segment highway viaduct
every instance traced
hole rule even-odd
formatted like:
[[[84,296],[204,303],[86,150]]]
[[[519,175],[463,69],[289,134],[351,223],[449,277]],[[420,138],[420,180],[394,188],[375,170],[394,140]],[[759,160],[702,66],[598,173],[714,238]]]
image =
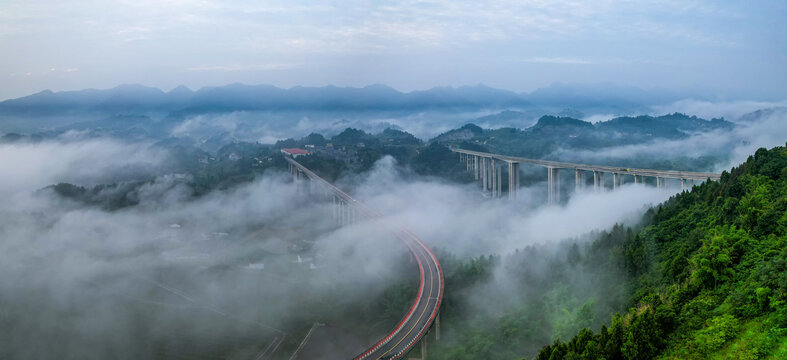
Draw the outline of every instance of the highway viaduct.
[[[434,325],[436,332],[436,340],[440,339],[440,323],[439,312],[444,292],[444,279],[441,266],[432,251],[413,233],[397,226],[381,222],[396,238],[405,244],[416,261],[419,271],[419,289],[417,295],[408,311],[398,324],[384,337],[353,358],[353,360],[376,360],[403,359],[420,341],[422,358],[426,360],[426,334]],[[298,187],[309,187],[311,193],[319,191],[333,199],[333,215],[344,225],[361,220],[382,220],[383,216],[375,210],[358,201],[331,183],[323,179],[301,164],[289,157],[285,157],[289,164],[289,169]]]
[[[555,203],[560,201],[560,184],[559,169],[573,169],[575,176],[575,187],[578,192],[583,190],[587,182],[586,172],[593,172],[593,191],[600,191],[604,185],[604,174],[612,173],[613,190],[624,184],[625,177],[632,176],[634,183],[644,183],[646,177],[655,177],[657,188],[665,188],[667,179],[680,179],[682,189],[686,188],[688,182],[711,180],[718,181],[721,175],[717,173],[646,169],[599,165],[594,165],[533,159],[467,150],[458,148],[450,148],[453,152],[459,154],[459,160],[465,163],[468,171],[472,171],[475,179],[481,183],[482,189],[493,197],[502,197],[502,164],[506,162],[508,173],[508,198],[516,198],[520,182],[520,175],[519,166],[523,163],[546,167],[547,173],[548,203]]]
[[[593,172],[593,189],[599,192],[604,185],[604,175],[610,172],[613,176],[613,190],[622,185],[626,176],[632,176],[635,183],[644,183],[645,177],[654,177],[658,188],[666,187],[666,179],[680,179],[684,190],[688,181],[719,180],[721,175],[714,173],[630,168],[541,160],[451,148],[474,174],[475,179],[481,182],[483,189],[495,197],[502,197],[502,163],[508,164],[508,198],[515,198],[520,184],[519,165],[523,163],[545,167],[547,171],[548,201],[554,203],[560,201],[559,169],[574,169],[576,191],[582,191],[586,183],[586,172]],[[435,325],[437,341],[440,337],[439,312],[444,290],[444,281],[441,267],[431,250],[415,235],[409,231],[390,225],[386,225],[391,233],[406,245],[417,262],[420,276],[418,293],[409,310],[391,332],[352,359],[363,360],[402,359],[420,340],[422,359],[426,358],[426,333]],[[315,184],[328,196],[332,198],[334,217],[344,225],[361,220],[374,220],[383,219],[381,214],[362,203],[291,158],[285,157],[289,164],[289,169],[298,188],[309,187],[313,193]]]

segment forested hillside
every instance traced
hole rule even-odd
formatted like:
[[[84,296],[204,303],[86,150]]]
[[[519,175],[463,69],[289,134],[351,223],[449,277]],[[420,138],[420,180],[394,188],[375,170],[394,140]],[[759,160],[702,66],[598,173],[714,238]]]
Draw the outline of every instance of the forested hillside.
[[[609,326],[602,326],[598,332],[583,328],[575,337],[542,348],[537,356],[538,360],[581,359],[701,359],[708,358],[731,359],[787,359],[787,219],[787,148],[777,147],[770,150],[760,149],[743,164],[723,174],[720,182],[708,182],[675,196],[657,208],[650,224],[626,239],[621,248],[621,256],[632,286],[629,310],[612,318]]]

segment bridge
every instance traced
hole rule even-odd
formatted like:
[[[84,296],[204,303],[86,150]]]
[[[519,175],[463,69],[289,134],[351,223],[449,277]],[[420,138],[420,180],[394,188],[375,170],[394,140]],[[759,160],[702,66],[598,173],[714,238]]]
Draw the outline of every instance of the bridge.
[[[604,185],[604,175],[610,172],[613,176],[612,187],[616,189],[624,183],[626,177],[633,177],[634,183],[645,183],[645,177],[652,177],[656,179],[656,188],[666,188],[666,179],[680,179],[682,189],[686,188],[688,182],[711,180],[718,181],[722,175],[717,173],[629,168],[612,166],[573,163],[524,158],[455,148],[450,148],[454,153],[458,153],[460,161],[466,163],[467,170],[473,172],[475,179],[481,182],[483,191],[490,193],[492,197],[502,197],[502,163],[506,163],[508,172],[508,198],[516,198],[517,191],[520,181],[519,165],[523,163],[546,167],[547,173],[548,203],[555,203],[560,201],[560,186],[559,169],[574,169],[576,191],[582,191],[587,183],[586,172],[593,172],[593,191],[600,191]]]
[[[434,323],[437,341],[440,336],[439,313],[444,291],[444,282],[443,273],[438,261],[430,249],[411,231],[386,224],[388,230],[407,247],[418,265],[420,277],[419,288],[417,295],[408,311],[398,324],[384,337],[353,358],[355,360],[376,360],[401,359],[420,342],[421,346],[422,359],[426,359],[426,334]],[[293,159],[285,157],[289,164],[289,169],[298,187],[309,187],[311,191],[315,191],[314,184],[326,195],[332,198],[334,216],[345,225],[362,219],[377,220],[384,218],[380,213],[360,202]]]

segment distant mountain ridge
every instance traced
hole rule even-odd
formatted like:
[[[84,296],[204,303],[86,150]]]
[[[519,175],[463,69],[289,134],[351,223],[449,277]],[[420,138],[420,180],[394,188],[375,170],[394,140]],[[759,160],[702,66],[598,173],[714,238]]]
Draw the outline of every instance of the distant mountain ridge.
[[[189,112],[251,110],[392,110],[404,109],[508,107],[529,106],[529,102],[522,96],[513,92],[483,86],[439,87],[427,90],[404,93],[384,85],[372,85],[361,88],[328,86],[322,87],[296,87],[284,89],[269,85],[230,84],[226,86],[202,88],[196,91],[180,86],[168,92],[156,88],[139,85],[123,85],[107,90],[92,89],[73,91],[54,92],[47,90],[27,96],[0,102],[0,113],[11,114],[44,114],[57,112],[90,111],[182,111]]]
[[[483,85],[452,87],[437,87],[420,91],[402,92],[385,85],[377,84],[364,87],[340,87],[334,86],[312,87],[298,86],[286,89],[268,85],[249,85],[236,83],[224,86],[205,87],[195,91],[183,86],[179,86],[167,92],[157,88],[133,84],[127,84],[104,90],[91,89],[55,92],[48,90],[27,96],[0,102],[0,114],[21,115],[44,115],[60,113],[89,112],[108,112],[181,111],[186,113],[199,112],[258,110],[409,110],[454,108],[459,109],[556,107],[622,109],[640,109],[656,103],[664,103],[683,98],[687,95],[662,91],[648,91],[636,88],[620,87],[609,84],[595,85],[577,85],[555,84],[532,92],[528,94],[493,88]]]
[[[606,121],[594,123],[572,118],[547,115],[542,117],[532,126],[522,129],[507,127],[492,129],[483,129],[471,123],[459,128],[448,131],[430,140],[448,146],[457,146],[469,149],[512,155],[537,158],[545,158],[551,156],[557,149],[594,150],[612,147],[650,142],[657,139],[666,140],[685,139],[696,133],[708,133],[712,131],[728,131],[734,128],[734,124],[722,119],[705,120],[697,117],[678,113],[674,113],[655,117],[645,115],[634,117],[619,117]]]

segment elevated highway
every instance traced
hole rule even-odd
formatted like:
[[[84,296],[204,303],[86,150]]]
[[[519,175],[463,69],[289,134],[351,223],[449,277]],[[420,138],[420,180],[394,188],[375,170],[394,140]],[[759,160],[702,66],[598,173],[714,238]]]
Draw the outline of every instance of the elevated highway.
[[[417,295],[405,316],[400,321],[388,334],[363,352],[357,355],[353,360],[361,360],[402,359],[427,333],[435,321],[439,323],[438,312],[443,298],[444,288],[444,280],[442,270],[438,261],[430,249],[414,234],[407,230],[386,224],[388,230],[398,239],[404,243],[413,255],[419,269],[419,286]],[[381,214],[358,201],[342,190],[317,175],[293,159],[285,157],[290,165],[290,170],[296,181],[309,181],[316,184],[333,197],[338,211],[334,211],[343,220],[349,220],[361,218],[373,220],[382,218]]]
[[[454,148],[450,148],[453,152],[458,153],[461,161],[466,163],[467,169],[474,172],[475,179],[481,182],[484,190],[490,192],[493,197],[502,196],[501,165],[504,161],[508,166],[508,197],[516,197],[516,193],[519,186],[519,164],[523,163],[541,166],[547,168],[548,200],[551,203],[559,201],[560,189],[558,169],[573,169],[575,174],[575,185],[577,190],[581,190],[586,184],[585,171],[593,172],[593,187],[596,192],[603,186],[605,173],[612,173],[614,190],[624,182],[626,176],[632,176],[634,183],[644,183],[646,177],[652,177],[656,179],[656,186],[660,188],[666,186],[666,179],[680,179],[682,188],[686,188],[686,182],[702,181],[709,180],[718,181],[722,175],[718,173],[631,168],[616,166],[596,165],[533,159]]]

